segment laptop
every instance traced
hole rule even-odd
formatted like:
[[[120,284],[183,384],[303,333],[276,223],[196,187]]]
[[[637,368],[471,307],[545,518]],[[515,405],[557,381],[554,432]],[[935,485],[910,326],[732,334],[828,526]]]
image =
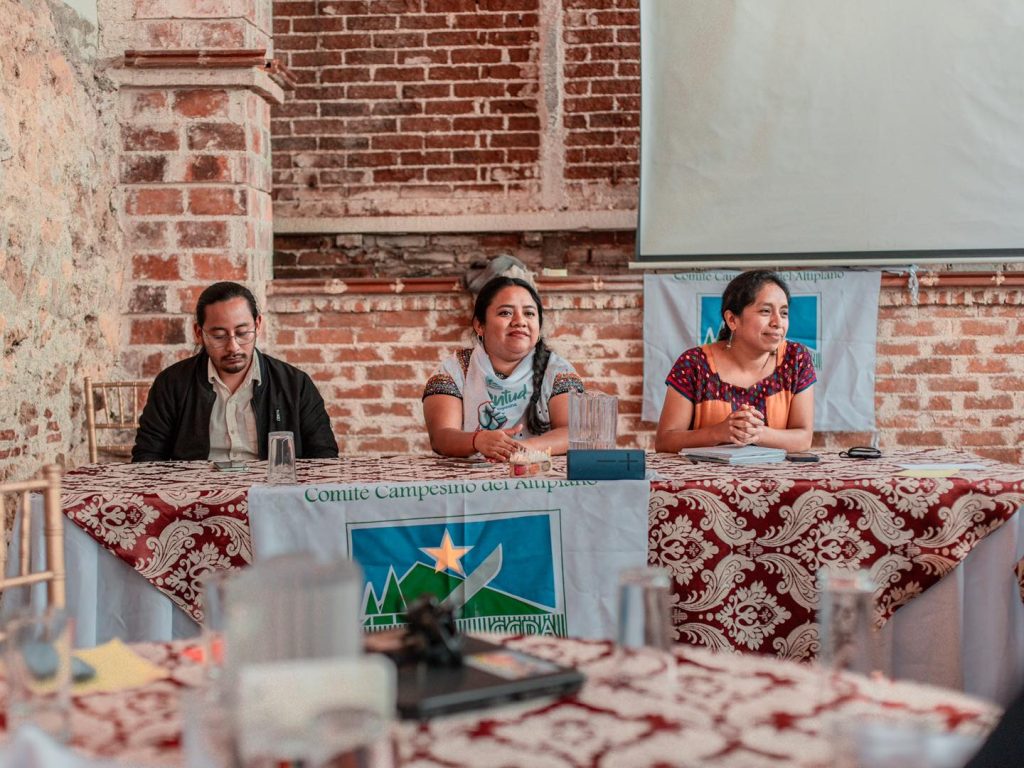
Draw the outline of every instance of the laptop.
[[[503,703],[545,696],[562,696],[579,691],[585,677],[577,670],[561,666],[538,657],[475,638],[465,637],[463,647],[463,667],[430,667],[423,664],[406,664],[398,667],[397,707],[400,717],[407,719],[424,719],[451,713],[493,706]]]

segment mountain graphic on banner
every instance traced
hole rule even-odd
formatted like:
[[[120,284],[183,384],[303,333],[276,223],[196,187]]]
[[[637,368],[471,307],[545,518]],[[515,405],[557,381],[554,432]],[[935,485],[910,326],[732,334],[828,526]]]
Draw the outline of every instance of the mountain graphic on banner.
[[[417,561],[401,579],[397,578],[393,569],[389,571],[383,595],[378,598],[371,583],[367,583],[364,604],[365,626],[374,628],[404,624],[404,613],[408,603],[425,594],[434,595],[441,602],[465,580],[461,577],[447,572],[437,572],[430,566]],[[546,615],[553,612],[551,608],[538,605],[485,586],[463,606],[459,614],[462,620],[481,617]]]

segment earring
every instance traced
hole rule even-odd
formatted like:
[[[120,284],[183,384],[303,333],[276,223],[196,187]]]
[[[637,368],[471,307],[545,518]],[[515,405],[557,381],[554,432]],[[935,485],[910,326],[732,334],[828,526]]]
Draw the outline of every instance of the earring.
[[[477,338],[479,343],[482,344],[483,344],[483,336],[479,334],[478,333]]]
[[[729,335],[726,341],[726,349],[731,349],[732,347],[732,341],[733,333],[731,329],[730,330]]]

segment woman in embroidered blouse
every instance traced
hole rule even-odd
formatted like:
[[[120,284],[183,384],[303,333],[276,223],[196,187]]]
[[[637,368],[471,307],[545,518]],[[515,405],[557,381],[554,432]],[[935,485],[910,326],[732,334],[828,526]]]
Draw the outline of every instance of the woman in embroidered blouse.
[[[725,289],[722,299],[723,326],[717,341],[683,352],[665,380],[668,387],[655,438],[656,451],[677,452],[685,448],[729,443],[739,445],[754,444],[794,451],[808,450],[813,436],[813,384],[817,381],[809,351],[801,344],[786,341],[790,296],[787,285],[775,272],[758,270],[741,273]]]
[[[568,443],[568,391],[583,391],[582,381],[569,363],[549,349],[540,335],[544,315],[538,293],[527,281],[510,277],[495,277],[482,288],[474,304],[473,327],[479,342],[474,348],[460,350],[443,362],[441,369],[428,380],[423,395],[424,414],[432,448],[441,455],[465,457],[478,452],[490,460],[505,461],[517,448],[550,449],[553,454],[565,453]]]

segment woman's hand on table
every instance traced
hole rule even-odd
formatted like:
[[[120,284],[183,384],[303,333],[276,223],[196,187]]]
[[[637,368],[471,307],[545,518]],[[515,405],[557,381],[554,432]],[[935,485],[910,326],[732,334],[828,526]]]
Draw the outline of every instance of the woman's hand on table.
[[[519,426],[505,430],[480,430],[474,434],[473,445],[477,451],[486,458],[493,461],[507,461],[513,452],[520,449],[520,444],[510,434],[519,432]]]

